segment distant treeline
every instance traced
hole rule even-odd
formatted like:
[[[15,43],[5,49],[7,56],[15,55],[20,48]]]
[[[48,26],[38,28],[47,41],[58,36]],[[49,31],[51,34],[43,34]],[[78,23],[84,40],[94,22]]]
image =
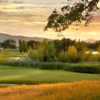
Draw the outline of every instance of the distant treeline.
[[[67,47],[74,45],[77,49],[77,45],[79,45],[79,44],[86,48],[88,51],[88,49],[92,49],[93,51],[97,50],[98,46],[100,45],[100,41],[96,41],[95,43],[87,43],[84,41],[79,41],[81,40],[75,41],[77,40],[72,40],[69,38],[65,39],[67,38],[62,38],[64,39],[58,40],[59,39],[53,40],[55,47],[58,53],[59,52],[63,50],[65,51],[69,48]],[[18,47],[20,48],[21,44],[20,46],[21,42],[23,44],[22,47],[23,49],[26,44],[27,46],[28,50],[31,46],[32,49],[34,49],[34,45],[38,46],[37,45],[39,46],[41,43],[42,42],[32,40],[28,41],[22,40],[20,38]],[[12,39],[8,39],[2,42],[0,42],[0,45],[5,49],[9,48],[14,49],[17,47],[16,42],[16,41]],[[49,41],[49,45],[51,42],[52,41]],[[38,48],[37,46],[36,48]]]

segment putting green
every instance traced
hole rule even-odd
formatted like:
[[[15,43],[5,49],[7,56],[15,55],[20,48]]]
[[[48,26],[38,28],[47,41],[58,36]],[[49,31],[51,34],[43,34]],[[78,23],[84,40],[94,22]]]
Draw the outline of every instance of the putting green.
[[[100,80],[100,74],[90,74],[78,73],[65,71],[57,70],[44,70],[36,69],[25,67],[16,67],[4,66],[0,66],[0,83],[9,83],[24,84],[33,84],[48,83],[64,82],[82,81],[83,80]]]

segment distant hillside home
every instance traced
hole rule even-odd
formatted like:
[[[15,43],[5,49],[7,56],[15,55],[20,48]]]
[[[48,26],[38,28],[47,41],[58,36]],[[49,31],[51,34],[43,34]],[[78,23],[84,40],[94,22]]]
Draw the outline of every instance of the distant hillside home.
[[[0,51],[5,49],[0,45]]]

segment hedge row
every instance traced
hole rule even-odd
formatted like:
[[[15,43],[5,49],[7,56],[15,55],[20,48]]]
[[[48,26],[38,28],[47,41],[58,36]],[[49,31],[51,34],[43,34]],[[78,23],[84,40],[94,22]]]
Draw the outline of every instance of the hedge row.
[[[5,61],[1,62],[1,65],[14,66],[29,67],[38,68],[42,69],[55,70],[63,70],[75,72],[86,73],[93,73],[100,74],[100,64],[90,64],[92,63],[87,64],[81,63],[67,63],[53,62],[44,62],[34,61],[30,59],[23,59],[21,60],[13,60]]]

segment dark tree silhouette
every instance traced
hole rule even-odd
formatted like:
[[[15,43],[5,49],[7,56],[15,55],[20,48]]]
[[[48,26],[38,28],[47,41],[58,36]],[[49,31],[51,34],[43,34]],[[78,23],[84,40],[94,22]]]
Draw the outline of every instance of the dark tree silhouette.
[[[55,9],[49,17],[48,20],[48,22],[44,30],[44,31],[48,29],[48,28],[52,28],[52,29],[56,31],[54,32],[60,32],[68,28],[69,28],[69,26],[73,24],[74,25],[76,26],[81,25],[82,22],[85,22],[85,24],[83,25],[88,26],[89,24],[93,19],[93,13],[91,12],[94,12],[100,9],[99,8],[97,5],[99,2],[99,0],[77,0],[76,2],[73,0],[71,0],[75,3],[72,5],[67,5],[61,8],[61,12],[63,13],[57,13],[59,12]]]

